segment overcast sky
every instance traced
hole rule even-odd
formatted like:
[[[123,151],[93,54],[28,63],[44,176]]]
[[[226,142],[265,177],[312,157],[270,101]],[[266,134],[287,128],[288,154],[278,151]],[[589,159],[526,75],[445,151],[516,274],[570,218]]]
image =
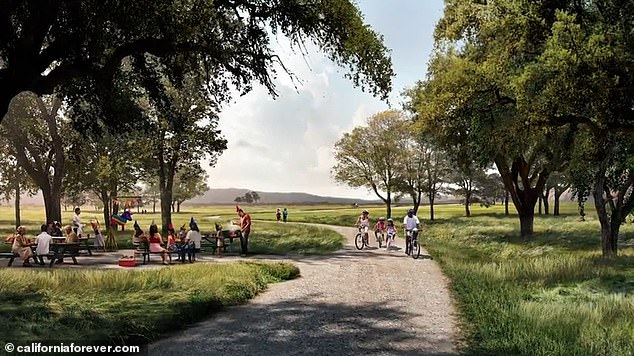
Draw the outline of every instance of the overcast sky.
[[[376,198],[365,189],[355,190],[335,183],[330,174],[334,162],[333,145],[344,133],[363,123],[368,116],[389,108],[387,104],[356,88],[343,77],[344,71],[312,48],[307,58],[293,53],[282,38],[278,38],[277,47],[290,70],[301,79],[296,88],[288,76],[280,74],[276,84],[280,96],[274,101],[263,88],[259,87],[223,110],[219,126],[228,143],[228,148],[222,155],[214,168],[209,168],[211,188],[244,188],[259,191],[304,192],[321,195],[361,198]],[[401,93],[404,88],[411,87],[416,81],[424,78],[433,44],[433,29],[442,14],[443,0],[359,0],[358,4],[367,21],[375,30],[383,35],[386,46],[390,49],[393,66],[396,76],[393,80],[393,91],[390,97],[392,108],[401,108]]]

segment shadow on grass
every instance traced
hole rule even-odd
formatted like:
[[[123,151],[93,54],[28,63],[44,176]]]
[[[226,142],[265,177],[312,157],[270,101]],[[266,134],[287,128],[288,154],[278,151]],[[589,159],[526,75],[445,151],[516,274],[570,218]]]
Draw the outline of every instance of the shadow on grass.
[[[387,306],[383,303],[361,303],[357,305],[337,304],[314,302],[320,295],[310,295],[305,299],[293,299],[270,304],[250,304],[225,312],[218,313],[214,319],[198,324],[183,332],[149,346],[149,352],[153,355],[172,355],[195,354],[226,355],[296,355],[300,354],[341,355],[395,354],[404,355],[448,355],[445,350],[452,350],[452,341],[443,337],[432,338],[412,332],[417,328],[410,320],[425,312],[423,309],[412,314]]]

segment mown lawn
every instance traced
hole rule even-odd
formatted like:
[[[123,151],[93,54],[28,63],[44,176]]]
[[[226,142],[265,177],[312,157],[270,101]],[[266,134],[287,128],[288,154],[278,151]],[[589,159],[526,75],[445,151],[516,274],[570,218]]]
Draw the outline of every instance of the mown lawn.
[[[262,254],[291,255],[318,254],[326,254],[337,250],[343,247],[344,238],[336,232],[324,228],[308,226],[300,226],[289,224],[254,221],[249,244],[251,253]],[[197,221],[202,232],[210,233],[214,231],[214,223],[218,222],[225,227],[229,225],[231,220],[237,220],[235,208],[221,207],[206,207],[189,210],[172,216],[176,230],[184,224],[188,225],[192,216]],[[27,234],[33,237],[38,234],[44,215],[43,209],[34,207],[22,208],[22,224],[27,227]],[[5,237],[14,232],[13,211],[6,207],[0,207],[0,236]],[[132,249],[133,222],[126,224],[126,231],[116,231],[119,249]],[[152,221],[160,222],[160,214],[134,214],[133,216],[146,231]],[[267,217],[266,212],[274,208],[268,207],[254,207],[253,220],[259,217]],[[81,216],[83,221],[87,222],[98,217],[98,212],[88,210],[83,212]],[[235,240],[229,251],[239,253],[239,241]],[[65,212],[62,219],[69,224],[72,219],[71,212]],[[10,245],[0,243],[0,251],[10,251]]]
[[[186,325],[203,319],[222,307],[243,303],[265,289],[267,284],[295,278],[300,272],[294,265],[284,263],[244,262],[238,263],[200,264],[169,267],[156,270],[132,271],[104,271],[0,269],[0,332],[4,340],[19,343],[44,340],[80,344],[144,344],[157,339],[161,333],[182,329]]]

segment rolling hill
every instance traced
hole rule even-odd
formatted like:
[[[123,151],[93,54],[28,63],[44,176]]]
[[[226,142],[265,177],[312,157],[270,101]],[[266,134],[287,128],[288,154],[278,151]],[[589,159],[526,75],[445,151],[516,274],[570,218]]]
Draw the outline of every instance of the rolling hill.
[[[292,192],[285,193],[277,192],[258,192],[261,199],[258,203],[265,204],[322,204],[326,203],[337,204],[351,204],[355,203],[362,204],[366,204],[379,203],[379,201],[364,200],[349,198],[325,197],[306,193]],[[234,199],[239,196],[244,196],[244,194],[251,191],[247,189],[229,188],[223,189],[211,189],[202,195],[184,203],[184,205],[204,205],[227,204],[235,204]]]

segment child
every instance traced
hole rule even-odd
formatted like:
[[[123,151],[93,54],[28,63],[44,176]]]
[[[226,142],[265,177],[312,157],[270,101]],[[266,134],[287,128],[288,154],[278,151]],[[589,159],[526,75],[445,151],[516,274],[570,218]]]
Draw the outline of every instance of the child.
[[[177,237],[173,224],[170,223],[169,228],[168,226],[167,241],[167,250],[170,251],[176,251],[178,250],[176,238],[177,240]]]
[[[384,233],[385,231],[386,226],[385,223],[385,219],[384,217],[380,217],[374,227],[374,231],[375,235],[378,241],[378,237],[379,233]]]
[[[105,250],[105,246],[103,236],[101,232],[100,231],[100,227],[99,222],[95,220],[90,222],[92,228],[94,233],[95,233],[95,237],[94,246],[98,248],[104,248]]]
[[[393,219],[389,218],[387,221],[386,231],[387,235],[386,240],[386,250],[389,250],[391,245],[394,241],[395,237],[397,233],[396,227],[394,225]]]

